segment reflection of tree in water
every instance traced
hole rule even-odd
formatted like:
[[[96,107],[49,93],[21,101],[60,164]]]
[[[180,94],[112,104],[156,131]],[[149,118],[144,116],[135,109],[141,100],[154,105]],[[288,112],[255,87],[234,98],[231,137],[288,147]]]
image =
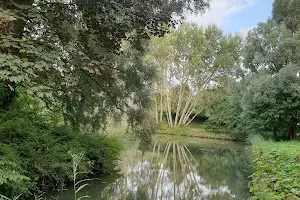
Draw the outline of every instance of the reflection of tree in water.
[[[249,171],[250,168],[247,157],[244,152],[233,150],[224,150],[220,151],[212,150],[205,151],[198,152],[195,156],[198,162],[197,169],[198,173],[202,178],[204,184],[210,184],[212,188],[218,188],[222,184],[226,185],[231,189],[232,193],[236,195],[236,199],[241,199],[245,198],[244,194],[248,194],[249,191],[247,187],[249,180],[247,177],[247,173],[245,170]]]
[[[123,164],[124,172],[124,177],[116,181],[112,184],[105,188],[101,195],[101,199],[124,199],[128,200],[135,199],[141,200],[172,199],[233,199],[239,191],[234,189],[234,194],[230,185],[231,180],[227,180],[228,173],[223,170],[230,170],[227,162],[233,161],[235,164],[237,158],[232,158],[229,154],[221,157],[216,154],[205,154],[201,156],[196,160],[186,146],[178,143],[169,142],[165,145],[157,144],[154,145],[152,153],[149,152],[142,157],[140,153],[136,151],[127,156]],[[216,167],[211,165],[221,165]],[[204,162],[208,162],[206,166]]]

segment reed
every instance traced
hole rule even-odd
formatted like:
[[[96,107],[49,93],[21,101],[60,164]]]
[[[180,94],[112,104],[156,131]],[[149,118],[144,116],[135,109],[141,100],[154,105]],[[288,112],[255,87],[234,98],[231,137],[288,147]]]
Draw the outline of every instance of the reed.
[[[88,183],[84,183],[84,182],[92,180],[93,179],[86,179],[78,180],[78,176],[79,174],[83,174],[85,172],[78,172],[78,168],[80,163],[84,157],[84,153],[79,153],[77,154],[71,153],[73,166],[73,186],[74,196],[74,200],[80,200],[85,198],[89,198],[90,196],[87,195],[83,196],[77,198],[79,192],[87,186],[89,185]]]
[[[12,198],[9,198],[1,194],[0,195],[0,200],[17,200],[24,194],[20,194]]]

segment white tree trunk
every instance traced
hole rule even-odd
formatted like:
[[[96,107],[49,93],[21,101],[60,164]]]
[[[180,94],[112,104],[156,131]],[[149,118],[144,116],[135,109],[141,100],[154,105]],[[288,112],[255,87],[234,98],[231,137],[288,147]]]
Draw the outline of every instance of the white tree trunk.
[[[174,123],[174,127],[176,127],[178,123],[178,119],[180,114],[180,110],[182,105],[182,88],[183,90],[182,86],[183,88],[184,73],[182,73],[181,80],[179,95],[178,100],[177,106],[175,119]]]
[[[155,115],[156,123],[159,124],[158,117],[159,119],[158,112],[158,107],[156,95],[155,96]]]
[[[162,123],[163,119],[163,83],[161,83],[162,85],[161,86],[160,101],[160,123]]]
[[[181,113],[181,115],[178,125],[179,126],[182,124],[184,117],[190,105],[193,95],[191,92],[187,100],[183,109]]]
[[[194,112],[196,104],[194,99],[194,101],[195,102],[191,103],[191,105],[188,111],[185,116],[183,121],[182,124],[185,125],[189,118],[192,113]]]

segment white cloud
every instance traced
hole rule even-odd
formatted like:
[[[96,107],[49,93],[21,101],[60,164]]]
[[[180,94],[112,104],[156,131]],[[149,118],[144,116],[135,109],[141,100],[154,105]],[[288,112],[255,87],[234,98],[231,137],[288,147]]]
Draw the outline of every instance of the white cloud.
[[[222,26],[225,22],[227,18],[231,15],[236,13],[241,12],[247,8],[257,3],[258,3],[259,0],[211,0],[210,7],[210,9],[206,11],[203,15],[188,15],[186,20],[191,21],[197,23],[197,24],[205,26],[209,24],[214,23],[220,26]]]
[[[246,37],[249,31],[253,29],[254,28],[256,27],[252,26],[250,27],[242,28],[237,31],[244,37]]]

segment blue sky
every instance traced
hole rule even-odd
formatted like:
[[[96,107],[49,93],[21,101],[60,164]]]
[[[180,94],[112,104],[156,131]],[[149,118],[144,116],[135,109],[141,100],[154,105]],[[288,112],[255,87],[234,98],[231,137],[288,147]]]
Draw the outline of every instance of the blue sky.
[[[202,15],[188,15],[186,20],[195,22],[200,25],[206,25],[214,23],[220,26],[225,32],[229,32],[233,33],[238,32],[242,33],[244,36],[250,30],[254,27],[260,22],[264,22],[271,16],[273,0],[211,0],[211,8]]]

